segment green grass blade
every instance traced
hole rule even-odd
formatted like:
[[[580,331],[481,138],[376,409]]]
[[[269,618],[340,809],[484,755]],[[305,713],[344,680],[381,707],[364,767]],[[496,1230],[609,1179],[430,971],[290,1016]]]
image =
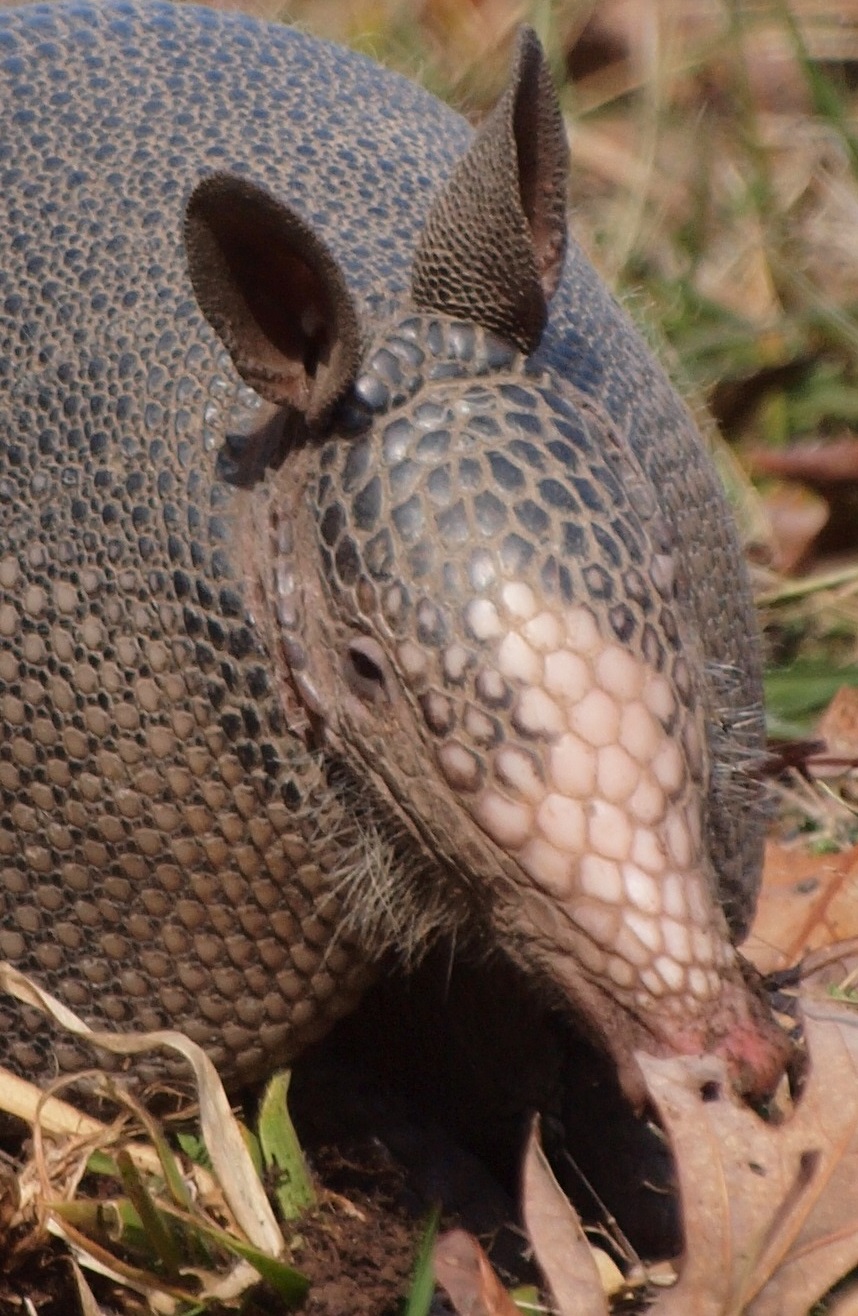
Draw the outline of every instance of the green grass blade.
[[[287,1220],[298,1218],[315,1203],[315,1192],[288,1109],[287,1099],[290,1075],[287,1070],[274,1075],[266,1088],[260,1108],[258,1124],[258,1136],[266,1171],[273,1172],[276,1178],[274,1191],[281,1218]]]
[[[436,1207],[431,1213],[422,1238],[416,1261],[410,1290],[403,1316],[428,1316],[435,1289],[434,1264],[434,1245],[436,1240],[440,1218],[440,1208]]]

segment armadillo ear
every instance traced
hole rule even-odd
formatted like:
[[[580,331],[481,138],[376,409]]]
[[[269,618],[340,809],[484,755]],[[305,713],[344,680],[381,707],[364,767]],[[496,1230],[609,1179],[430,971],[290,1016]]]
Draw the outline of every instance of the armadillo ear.
[[[569,157],[561,111],[542,47],[532,29],[524,26],[519,32],[509,84],[433,206],[418,244],[412,275],[412,297],[418,306],[477,322],[529,352],[538,345],[547,319],[547,303],[559,283],[567,240],[566,199]]]
[[[259,187],[230,175],[214,175],[200,182],[189,199],[185,222],[185,242],[190,276],[200,308],[225,345],[243,379],[266,400],[301,411],[310,425],[319,425],[356,376],[360,355],[360,333],[355,307],[340,268],[325,244],[297,214]]]

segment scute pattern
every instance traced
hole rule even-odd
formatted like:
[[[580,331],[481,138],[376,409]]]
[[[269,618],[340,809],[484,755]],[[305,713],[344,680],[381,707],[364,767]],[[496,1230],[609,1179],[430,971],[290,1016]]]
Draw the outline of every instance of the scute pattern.
[[[146,1027],[180,1026],[207,1044],[229,1078],[251,1076],[304,1046],[352,1003],[368,976],[362,953],[337,934],[342,910],[325,891],[341,858],[329,838],[354,839],[314,759],[287,730],[264,644],[249,618],[234,543],[234,494],[214,477],[214,456],[227,429],[244,426],[255,405],[201,318],[188,284],[181,247],[182,207],[196,179],[225,168],[290,189],[293,204],[324,226],[323,197],[337,195],[345,209],[329,242],[346,266],[355,291],[399,290],[405,279],[403,239],[420,224],[419,200],[464,135],[428,95],[342,51],[238,17],[155,4],[47,6],[0,14],[0,90],[5,116],[0,142],[0,510],[4,536],[0,574],[0,955],[37,976],[91,1021]],[[12,1003],[0,1010],[10,1063],[25,1072],[89,1062],[86,1053],[29,1026]],[[391,113],[402,121],[401,147],[409,166],[392,179],[385,147]],[[310,87],[339,86],[341,95],[311,113]],[[365,240],[368,197],[380,245]]]
[[[363,59],[280,27],[206,9],[122,0],[114,5],[60,3],[0,11],[0,518],[0,953],[43,981],[93,1022],[182,1027],[207,1044],[230,1080],[250,1077],[298,1050],[352,1003],[367,977],[363,954],[341,929],[343,870],[360,872],[362,837],[277,687],[275,658],[250,600],[236,528],[241,494],[228,484],[229,433],[246,428],[256,406],[196,309],[181,249],[183,204],[201,176],[227,170],[267,185],[316,227],[341,265],[368,328],[403,294],[428,203],[471,139],[465,123],[426,94]],[[428,734],[446,745],[445,778],[472,802],[492,783],[526,798],[526,763],[545,766],[547,709],[520,704],[501,662],[477,664],[472,642],[490,642],[493,582],[527,579],[567,610],[589,609],[601,619],[603,644],[634,650],[679,693],[687,725],[708,736],[715,764],[742,767],[760,749],[759,678],[744,571],[719,488],[684,408],[574,244],[532,374],[515,378],[510,349],[465,325],[433,320],[422,343],[407,325],[380,347],[337,421],[348,442],[322,448],[316,487],[328,576],[389,627]],[[761,822],[752,778],[716,769],[701,809],[709,855],[735,930],[745,925],[757,883]],[[88,1059],[2,1005],[8,1063],[26,1072]],[[472,380],[463,393],[473,451],[460,452],[464,417],[437,403],[434,389],[472,374],[475,354],[502,389]],[[607,450],[587,430],[587,399],[608,416],[618,441]],[[708,665],[681,655],[676,615],[702,638]],[[363,432],[374,415],[408,406],[407,423],[390,419],[371,453]],[[580,943],[622,987],[603,935]],[[471,598],[465,633],[442,600]],[[574,410],[551,388],[551,371],[580,399]],[[514,716],[520,743],[494,764]],[[646,901],[646,883],[626,879],[626,894]],[[563,556],[546,547],[560,527]],[[300,636],[289,653],[300,673]]]
[[[539,352],[527,361],[509,354],[502,368],[494,340],[475,337],[456,372],[458,324],[411,316],[388,331],[383,348],[371,352],[356,390],[360,404],[346,403],[332,421],[334,435],[318,454],[322,475],[307,482],[307,499],[322,527],[326,611],[383,641],[419,714],[443,783],[501,854],[496,866],[514,872],[521,909],[526,909],[535,885],[567,919],[566,942],[578,962],[638,1014],[686,1019],[717,1004],[733,958],[701,832],[708,781],[699,662],[690,636],[677,631],[670,537],[644,472],[608,421],[587,398],[541,370]],[[369,378],[410,340],[439,344],[426,363],[427,382],[415,417],[373,389]],[[381,565],[364,554],[364,541],[382,526],[393,526],[393,552]],[[418,820],[433,835],[433,848],[454,858],[456,841],[428,814]],[[389,790],[410,810],[394,769],[386,774]],[[527,530],[527,553],[518,552],[518,531]],[[337,439],[339,426],[354,436],[347,446]],[[521,433],[541,434],[541,448]],[[495,902],[509,899],[498,883]]]

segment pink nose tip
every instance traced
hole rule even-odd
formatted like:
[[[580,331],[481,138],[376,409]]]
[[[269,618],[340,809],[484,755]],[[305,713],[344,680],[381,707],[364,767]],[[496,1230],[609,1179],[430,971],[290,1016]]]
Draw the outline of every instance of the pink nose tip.
[[[718,1056],[726,1062],[734,1088],[744,1096],[763,1100],[773,1094],[791,1059],[794,1049],[789,1037],[773,1018],[765,1001],[754,993],[737,975],[724,983],[721,996],[712,1011],[692,1024],[675,1028],[663,1035],[663,1041],[676,1052],[682,1054],[708,1053]]]
[[[742,1095],[763,1100],[772,1095],[784,1073],[793,1053],[793,1046],[787,1034],[772,1020],[738,1022],[714,1049],[715,1053],[723,1057],[727,1062],[735,1087]]]

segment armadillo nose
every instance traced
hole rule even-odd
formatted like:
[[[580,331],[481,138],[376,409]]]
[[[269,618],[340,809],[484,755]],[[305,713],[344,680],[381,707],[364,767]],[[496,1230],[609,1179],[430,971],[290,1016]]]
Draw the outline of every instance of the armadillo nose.
[[[791,1039],[775,1021],[764,998],[743,981],[737,966],[722,978],[720,993],[705,1016],[694,1016],[685,1021],[660,1020],[659,1039],[666,1050],[679,1054],[712,1054],[724,1060],[733,1087],[741,1096],[756,1100],[765,1100],[772,1096],[795,1053]]]
[[[749,993],[746,1001],[749,1007],[743,1017],[736,1018],[713,1050],[726,1061],[734,1086],[740,1095],[757,1100],[766,1100],[772,1096],[795,1055],[795,1047],[788,1035],[772,1018],[765,1003]]]

